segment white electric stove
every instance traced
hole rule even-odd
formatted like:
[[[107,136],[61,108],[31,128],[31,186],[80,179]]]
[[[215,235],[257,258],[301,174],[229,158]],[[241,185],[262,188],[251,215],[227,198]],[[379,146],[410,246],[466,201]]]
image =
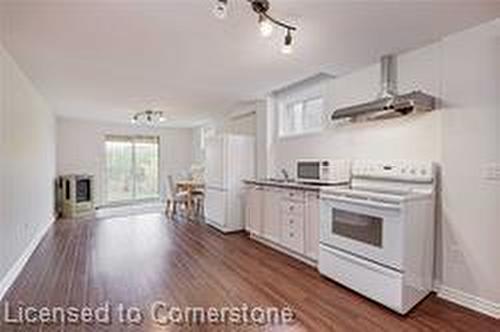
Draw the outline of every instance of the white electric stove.
[[[402,314],[406,313],[432,291],[434,255],[435,203],[436,166],[432,163],[357,161],[353,163],[351,184],[349,188],[333,187],[321,191],[321,215],[319,269],[322,274]]]

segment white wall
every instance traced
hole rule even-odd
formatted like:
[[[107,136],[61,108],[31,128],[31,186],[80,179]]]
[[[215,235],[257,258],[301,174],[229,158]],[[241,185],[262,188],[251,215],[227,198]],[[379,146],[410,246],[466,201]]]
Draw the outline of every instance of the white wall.
[[[273,139],[273,147],[274,169],[270,169],[272,175],[277,175],[281,167],[289,170],[290,174],[294,174],[294,160],[302,158],[316,158],[323,157],[335,159],[342,158],[354,159],[358,158],[379,159],[408,159],[439,160],[440,152],[440,143],[441,112],[435,112],[416,117],[403,118],[396,120],[357,124],[329,129],[319,134],[279,139],[274,134]],[[414,86],[421,86],[426,92],[436,95],[440,95],[440,77],[436,74],[439,69],[440,44],[428,46],[424,49],[399,57],[399,85],[402,92],[410,90]],[[366,101],[375,98],[379,88],[379,65],[374,65],[357,71],[349,75],[337,78],[327,87],[330,87],[326,105],[330,106],[332,110],[338,107]]]
[[[86,173],[95,175],[96,185],[96,205],[104,204],[104,187],[105,165],[104,144],[106,135],[154,135],[160,137],[160,160],[161,194],[165,193],[167,175],[171,174],[175,176],[185,171],[189,171],[190,167],[193,162],[193,129],[147,128],[130,125],[98,122],[74,119],[57,118],[57,175],[80,173]]]
[[[267,123],[273,134],[268,141],[270,155],[267,162],[267,175],[277,175],[281,167],[293,172],[294,160],[301,158],[332,158],[396,160],[400,159],[437,161],[442,167],[442,198],[439,204],[436,274],[444,289],[455,291],[454,295],[474,296],[480,298],[467,297],[477,308],[488,302],[490,309],[496,305],[500,316],[500,260],[498,256],[500,245],[498,238],[500,231],[500,182],[483,179],[484,166],[489,163],[500,163],[500,19],[466,32],[456,34],[434,44],[399,56],[399,91],[406,92],[417,88],[441,98],[440,109],[431,113],[378,122],[355,124],[343,127],[330,128],[321,134],[282,139],[276,137],[274,113],[269,114]],[[337,78],[332,86],[328,97],[334,108],[373,99],[379,88],[379,65],[375,64],[345,76]],[[269,112],[274,112],[276,100],[274,96],[269,104]]]
[[[500,164],[500,19],[494,22],[463,33],[451,36],[443,41],[443,96],[444,102],[442,143],[443,147],[442,161],[443,169],[443,213],[442,217],[443,237],[443,285],[466,292],[497,303],[500,315],[500,225],[500,181],[493,181],[484,178],[485,166],[490,163]]]
[[[28,247],[30,243],[53,220],[53,199],[55,172],[55,121],[51,110],[29,80],[21,71],[0,43],[0,228],[0,285],[2,280]]]

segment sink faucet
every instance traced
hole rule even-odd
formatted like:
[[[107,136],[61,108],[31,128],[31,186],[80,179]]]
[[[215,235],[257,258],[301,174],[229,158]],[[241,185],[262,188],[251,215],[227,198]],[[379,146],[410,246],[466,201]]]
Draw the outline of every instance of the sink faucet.
[[[282,174],[286,182],[287,180],[287,182],[291,180],[290,179],[288,172],[287,173],[286,169],[282,168],[281,171]]]

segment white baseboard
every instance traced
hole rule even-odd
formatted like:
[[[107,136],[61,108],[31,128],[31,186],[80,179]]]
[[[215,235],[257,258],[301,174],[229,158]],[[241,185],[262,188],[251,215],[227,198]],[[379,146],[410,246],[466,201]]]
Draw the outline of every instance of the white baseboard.
[[[492,317],[496,319],[500,319],[500,304],[466,293],[462,291],[445,286],[435,284],[435,290],[438,297],[462,306],[469,309],[479,312]]]
[[[103,207],[99,208],[96,212],[96,218],[103,219],[123,217],[134,215],[146,214],[151,213],[163,213],[165,209],[165,205],[160,202],[152,202],[154,203],[135,204],[131,205],[127,205],[112,207]]]
[[[441,283],[438,279],[434,279],[433,284],[432,291],[436,293],[436,294],[439,293],[440,287],[441,287]]]
[[[1,301],[15,281],[21,272],[31,256],[34,252],[50,227],[54,223],[55,219],[52,219],[37,235],[33,238],[23,253],[14,264],[0,282],[0,301]]]

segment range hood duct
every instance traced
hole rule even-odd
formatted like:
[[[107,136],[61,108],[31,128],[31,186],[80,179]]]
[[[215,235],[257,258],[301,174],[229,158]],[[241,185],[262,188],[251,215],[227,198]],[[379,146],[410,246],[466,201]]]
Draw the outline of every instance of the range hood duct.
[[[435,109],[436,102],[434,97],[419,91],[414,91],[404,94],[398,94],[397,87],[397,58],[393,55],[386,55],[381,58],[380,66],[381,72],[380,91],[374,101],[342,108],[335,110],[331,117],[334,121],[342,119],[361,120],[372,120],[402,116],[417,111],[430,111]]]
[[[380,81],[381,90],[378,95],[378,99],[397,96],[397,74],[398,76],[397,67],[397,59],[392,55],[386,55],[381,58],[380,69],[381,67],[381,83]]]

